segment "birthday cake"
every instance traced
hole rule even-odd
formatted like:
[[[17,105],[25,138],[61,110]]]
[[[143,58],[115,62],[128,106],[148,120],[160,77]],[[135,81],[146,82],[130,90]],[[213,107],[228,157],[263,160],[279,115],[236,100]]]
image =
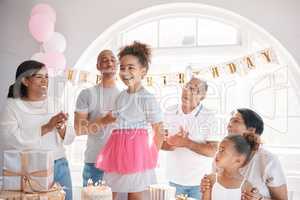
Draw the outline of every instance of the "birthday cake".
[[[153,184],[155,185],[150,185],[149,190],[150,196],[150,200],[175,200],[176,188],[168,185],[158,184]]]
[[[88,185],[87,186],[82,188],[81,193],[81,200],[112,200],[112,192],[110,187],[104,184],[106,183],[102,182],[99,184],[95,183],[97,184],[88,183]]]

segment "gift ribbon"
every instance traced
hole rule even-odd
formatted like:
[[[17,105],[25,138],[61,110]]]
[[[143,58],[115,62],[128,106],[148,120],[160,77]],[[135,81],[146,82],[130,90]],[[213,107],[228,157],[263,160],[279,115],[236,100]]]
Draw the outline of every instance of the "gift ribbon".
[[[46,199],[45,197],[50,200],[53,199],[57,200],[58,198],[56,197],[61,197],[58,199],[63,200],[65,199],[65,193],[61,186],[57,183],[54,183],[50,190],[49,191],[34,193],[24,193],[20,191],[15,191],[1,190],[0,193],[0,198],[9,199],[30,199],[32,198],[37,199],[37,198],[39,199],[44,197]],[[59,194],[57,193],[53,194],[53,191],[54,192],[59,192]],[[52,193],[52,194],[48,194],[48,193]]]
[[[52,174],[52,170],[50,166],[48,170],[43,170],[31,172],[29,173],[27,169],[28,163],[28,154],[23,152],[20,153],[21,157],[21,172],[15,172],[5,169],[3,171],[3,176],[21,176],[21,184],[20,182],[21,187],[21,191],[24,191],[25,187],[25,186],[29,186],[30,190],[33,192],[39,192],[42,190],[44,190],[43,186],[40,185],[38,181],[36,181],[31,178],[32,176],[37,177],[47,177],[51,175]],[[39,189],[36,189],[36,187],[39,187]]]

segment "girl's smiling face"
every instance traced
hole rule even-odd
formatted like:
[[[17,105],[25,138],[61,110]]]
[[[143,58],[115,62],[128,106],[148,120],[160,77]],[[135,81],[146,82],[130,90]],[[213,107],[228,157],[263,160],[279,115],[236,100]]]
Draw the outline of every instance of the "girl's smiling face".
[[[129,87],[133,87],[135,88],[141,84],[141,81],[146,74],[146,67],[145,67],[141,64],[136,56],[130,55],[124,55],[120,60],[120,77],[124,84]]]

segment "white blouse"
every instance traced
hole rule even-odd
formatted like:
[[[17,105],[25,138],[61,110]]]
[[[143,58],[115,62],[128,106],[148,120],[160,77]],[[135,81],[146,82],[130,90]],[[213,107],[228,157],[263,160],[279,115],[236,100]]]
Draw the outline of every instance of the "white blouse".
[[[260,147],[258,151],[251,160],[245,167],[240,170],[241,174],[252,184],[252,186],[256,187],[263,196],[267,197],[271,197],[268,187],[278,187],[287,184],[286,177],[284,173],[284,171],[279,160],[277,156],[269,151],[262,147]]]
[[[68,145],[72,143],[75,137],[75,132],[72,123],[69,119],[68,121],[66,133],[64,140],[60,137],[56,129],[42,136],[41,135],[41,126],[45,124],[56,114],[63,110],[59,101],[51,98],[41,101],[31,102],[22,100],[18,98],[14,99],[9,97],[0,117],[0,169],[2,174],[3,160],[3,151],[10,149],[16,149],[20,150],[31,149],[52,150],[54,153],[54,159],[56,160],[65,157],[65,151],[64,144]]]

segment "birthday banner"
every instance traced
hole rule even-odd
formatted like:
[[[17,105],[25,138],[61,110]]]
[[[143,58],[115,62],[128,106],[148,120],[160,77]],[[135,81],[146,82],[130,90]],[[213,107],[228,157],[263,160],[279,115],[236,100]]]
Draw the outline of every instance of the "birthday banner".
[[[266,65],[267,64],[279,64],[277,57],[274,51],[270,48],[266,48],[266,49],[258,51],[254,53],[223,63],[206,66],[189,66],[189,70],[185,70],[185,72],[174,73],[160,74],[148,74],[144,80],[147,86],[151,86],[155,83],[157,84],[166,86],[168,83],[176,81],[180,84],[183,84],[188,81],[188,78],[192,76],[200,76],[209,79],[216,79],[232,75],[238,75],[243,76],[247,75],[250,71]],[[81,70],[77,70],[72,68],[68,68],[65,73],[66,79],[74,84],[87,83],[98,84],[101,80],[101,75]]]

